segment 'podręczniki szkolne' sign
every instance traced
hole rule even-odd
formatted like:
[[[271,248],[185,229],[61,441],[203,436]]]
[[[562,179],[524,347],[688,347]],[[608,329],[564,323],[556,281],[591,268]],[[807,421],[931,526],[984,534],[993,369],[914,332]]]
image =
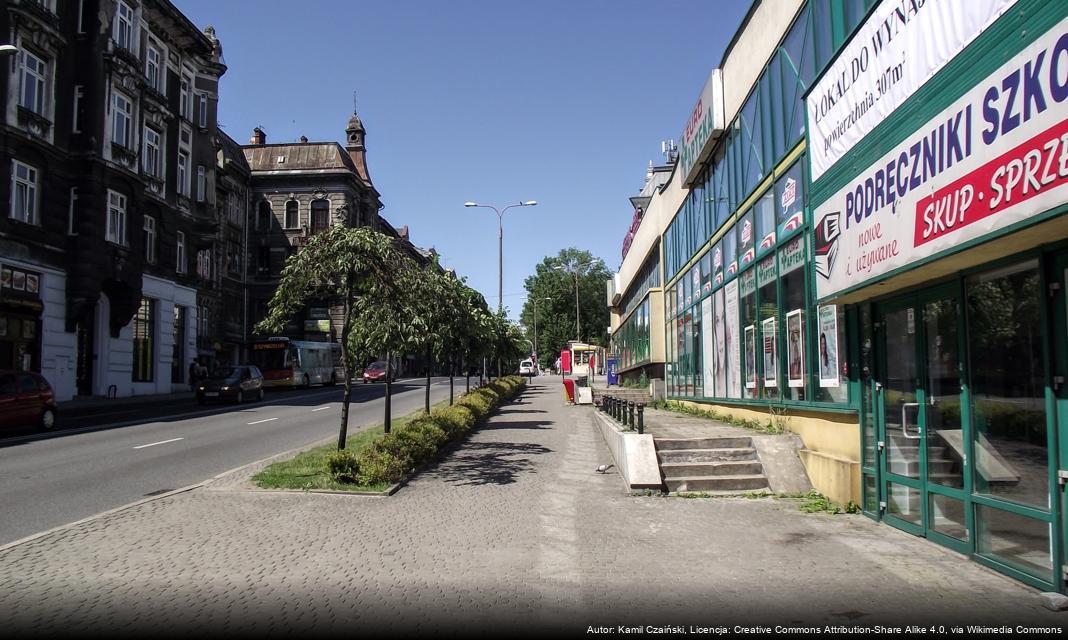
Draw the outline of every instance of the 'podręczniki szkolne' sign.
[[[973,239],[988,237],[1005,228],[1068,201],[1068,17],[981,81],[815,209],[814,246],[818,297],[823,299]]]
[[[806,97],[810,135],[808,151],[811,164],[811,180],[815,182],[861,140],[1017,1],[1015,0],[888,0],[877,7]]]

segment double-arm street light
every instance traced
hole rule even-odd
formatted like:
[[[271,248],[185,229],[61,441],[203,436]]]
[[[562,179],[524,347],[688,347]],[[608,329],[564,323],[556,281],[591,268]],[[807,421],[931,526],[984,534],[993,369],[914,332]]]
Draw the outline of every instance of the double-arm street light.
[[[498,296],[499,298],[498,311],[503,310],[503,215],[508,209],[518,207],[538,205],[537,201],[531,200],[507,206],[500,210],[491,205],[480,204],[476,202],[465,202],[464,206],[470,208],[474,207],[487,208],[493,209],[498,216],[499,224],[499,287]]]
[[[554,269],[566,272],[571,273],[574,279],[575,287],[576,321],[576,341],[581,343],[581,330],[580,317],[579,294],[578,279],[581,270],[599,262],[597,259],[590,261],[573,265],[564,264],[553,266]]]

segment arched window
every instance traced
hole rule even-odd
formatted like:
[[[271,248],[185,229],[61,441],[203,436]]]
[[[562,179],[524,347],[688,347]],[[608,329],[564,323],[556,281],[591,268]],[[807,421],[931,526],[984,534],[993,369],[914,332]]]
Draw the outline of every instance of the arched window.
[[[264,200],[260,202],[258,206],[257,229],[261,231],[270,231],[272,227],[271,223],[273,216],[272,208],[269,201]]]
[[[324,199],[317,199],[312,201],[311,206],[311,233],[317,233],[326,229],[330,226],[329,213],[329,202]]]
[[[285,216],[285,228],[290,229],[297,229],[300,225],[297,201],[293,200],[286,201]]]

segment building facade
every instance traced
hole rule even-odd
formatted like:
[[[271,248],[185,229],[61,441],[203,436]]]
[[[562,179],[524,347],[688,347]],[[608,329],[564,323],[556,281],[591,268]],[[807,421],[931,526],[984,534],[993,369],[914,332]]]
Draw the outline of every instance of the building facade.
[[[669,206],[676,189],[681,202],[651,234],[659,237],[664,301],[665,381],[669,397],[760,421],[781,416],[805,443],[800,455],[816,488],[841,503],[854,502],[873,519],[965,553],[977,561],[1042,589],[1065,591],[1068,515],[1063,482],[1068,470],[1068,281],[1068,119],[1068,6],[1031,0],[922,3],[810,0],[803,2],[755,2],[686,124],[678,163],[669,183],[653,196]],[[647,288],[642,270],[652,252],[634,257],[633,245],[615,286],[623,301]]]
[[[61,401],[77,395],[135,395],[181,389],[184,370],[196,347],[198,283],[192,257],[217,234],[214,185],[214,138],[219,79],[226,69],[212,30],[200,31],[167,1],[83,0],[79,2],[11,0],[0,14],[0,28],[18,49],[0,88],[5,99],[1,143],[9,179],[0,183],[0,196],[8,205],[8,215],[0,217],[0,267],[4,277],[0,303],[0,366],[40,370],[52,383]]]

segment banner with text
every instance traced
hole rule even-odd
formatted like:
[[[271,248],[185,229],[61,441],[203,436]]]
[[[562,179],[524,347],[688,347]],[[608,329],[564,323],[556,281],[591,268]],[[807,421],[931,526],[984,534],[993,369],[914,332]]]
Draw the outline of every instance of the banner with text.
[[[896,0],[881,3],[861,27],[807,96],[807,106],[810,137],[811,181],[815,182],[852,148],[1016,2],[1016,0]]]
[[[965,242],[984,237],[1068,201],[1068,17],[975,86],[815,209],[813,234],[818,297],[822,299]]]

